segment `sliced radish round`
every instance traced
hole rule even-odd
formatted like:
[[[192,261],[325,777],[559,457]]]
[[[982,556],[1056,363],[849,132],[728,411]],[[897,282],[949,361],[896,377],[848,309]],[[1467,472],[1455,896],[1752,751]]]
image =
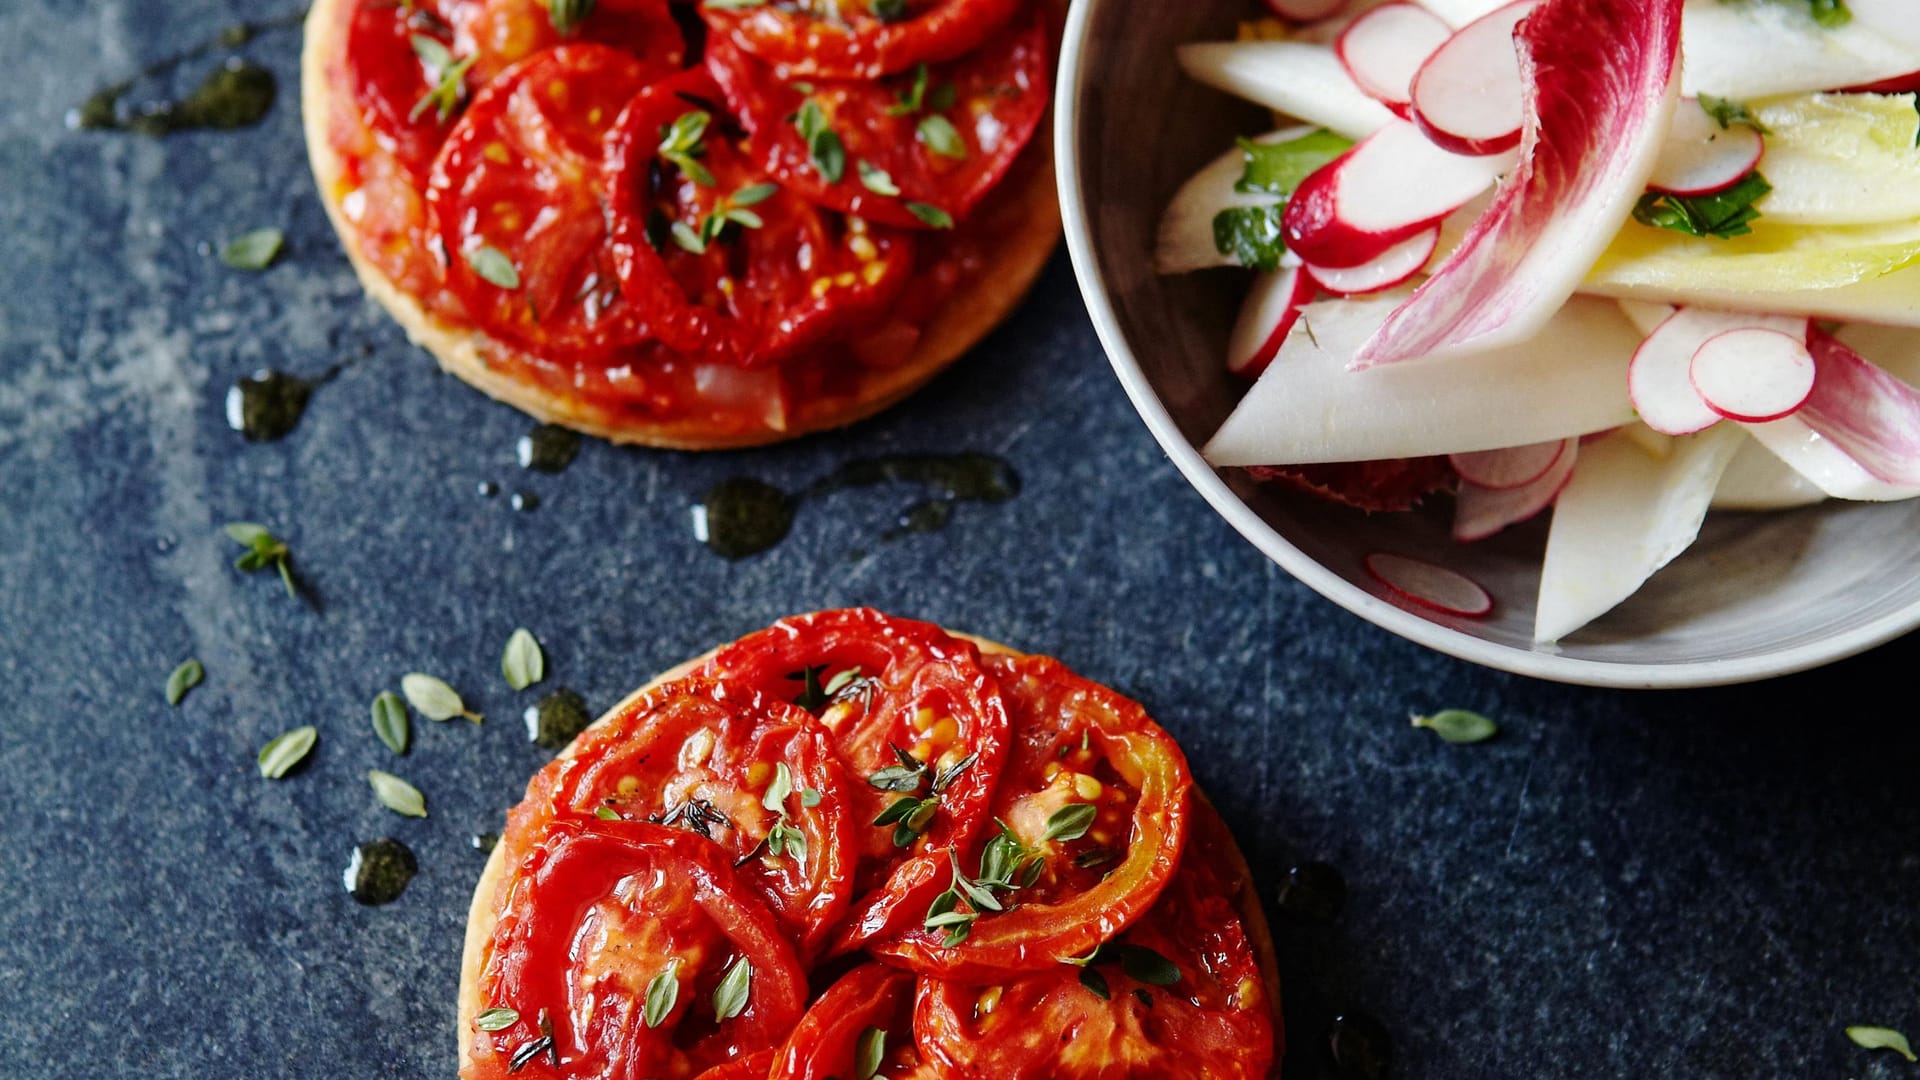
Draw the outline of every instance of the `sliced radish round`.
[[[1439,149],[1410,122],[1394,121],[1308,177],[1296,189],[1283,212],[1282,227],[1286,245],[1308,263],[1321,268],[1354,268],[1373,262],[1398,245],[1426,231],[1491,186],[1507,163],[1503,158],[1461,156]]]
[[[1346,6],[1347,0],[1264,0],[1266,7],[1278,17],[1298,22],[1309,22],[1335,15]]]
[[[1712,337],[1732,330],[1758,328],[1806,339],[1807,319],[1724,312],[1682,307],[1654,328],[1631,358],[1628,368],[1628,395],[1642,422],[1656,431],[1670,435],[1683,435],[1701,431],[1719,421],[1723,415],[1708,405],[1695,385],[1691,371],[1695,353]]]
[[[1492,154],[1514,147],[1519,142],[1525,111],[1525,93],[1514,36],[1518,23],[1529,14],[1537,0],[1517,0],[1459,29],[1434,51],[1417,72],[1410,86],[1415,121],[1437,145],[1460,154]]]
[[[1353,268],[1322,268],[1310,263],[1304,268],[1314,281],[1330,292],[1344,296],[1361,295],[1381,291],[1405,282],[1427,265],[1437,248],[1440,230],[1436,227],[1396,245],[1371,262]]]
[[[1488,490],[1509,490],[1522,487],[1544,477],[1566,451],[1564,439],[1496,450],[1451,454],[1448,459],[1462,480]]]
[[[1229,340],[1227,367],[1232,373],[1252,378],[1262,373],[1278,352],[1299,316],[1301,307],[1312,301],[1317,291],[1314,282],[1299,266],[1259,274],[1243,305]]]
[[[1448,568],[1423,560],[1382,552],[1366,555],[1364,565],[1372,576],[1400,596],[1445,614],[1469,618],[1484,616],[1493,609],[1493,599],[1485,589],[1468,577]]]
[[[1747,125],[1734,125],[1724,129],[1692,98],[1683,98],[1678,105],[1675,116],[1648,186],[1654,190],[1680,195],[1703,195],[1723,191],[1737,183],[1758,165],[1766,147],[1761,133]]]
[[[1453,34],[1451,29],[1442,19],[1418,5],[1401,0],[1374,8],[1354,20],[1335,41],[1335,50],[1351,78],[1364,92],[1398,111],[1411,103],[1411,81],[1425,60]]]
[[[1511,525],[1528,520],[1552,504],[1573,476],[1580,442],[1578,437],[1563,440],[1561,452],[1547,471],[1539,477],[1519,487],[1504,489],[1485,488],[1471,483],[1462,483],[1456,497],[1453,539],[1462,542],[1474,542],[1491,536]]]
[[[1691,359],[1690,376],[1694,387],[1708,407],[1720,416],[1741,422],[1764,422],[1779,419],[1796,412],[1812,392],[1815,379],[1815,365],[1804,334],[1798,336],[1770,328],[1746,327],[1722,332],[1701,344]]]

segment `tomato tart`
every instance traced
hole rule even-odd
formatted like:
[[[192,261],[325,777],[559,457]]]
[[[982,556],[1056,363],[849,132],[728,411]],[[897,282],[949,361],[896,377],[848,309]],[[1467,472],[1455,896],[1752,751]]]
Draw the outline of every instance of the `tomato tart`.
[[[623,1078],[1266,1078],[1275,1076],[1282,1041],[1272,943],[1244,861],[1221,819],[1195,789],[1181,749],[1137,704],[1044,658],[870,610],[852,608],[789,618],[671,670],[617,705],[534,777],[483,871],[469,915],[458,1007],[460,1074],[466,1080],[506,1077]]]
[[[692,450],[757,445],[851,423],[903,398],[971,347],[1010,312],[1051,253],[1060,231],[1046,124],[1059,6],[1049,0],[538,0],[316,0],[307,21],[301,80],[307,147],[323,202],[362,284],[447,371],[535,417],[618,441]]]

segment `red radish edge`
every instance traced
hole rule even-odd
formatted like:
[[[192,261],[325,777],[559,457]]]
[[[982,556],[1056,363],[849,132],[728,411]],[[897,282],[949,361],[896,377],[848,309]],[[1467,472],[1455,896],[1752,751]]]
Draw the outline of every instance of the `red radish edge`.
[[[1449,461],[1463,481],[1488,490],[1510,490],[1520,488],[1539,480],[1550,471],[1567,449],[1563,439],[1547,442],[1501,449],[1449,455]]]
[[[1652,190],[1685,196],[1710,195],[1733,186],[1759,165],[1766,146],[1760,131],[1741,123],[1723,129],[1693,98],[1682,98],[1648,186]]]
[[[1494,180],[1500,163],[1486,158],[1468,158],[1435,148],[1411,123],[1396,120],[1304,179],[1289,199],[1282,214],[1282,233],[1289,250],[1308,263],[1321,268],[1350,269],[1374,262],[1399,245],[1438,225],[1441,221],[1485,190]]]
[[[1578,457],[1579,437],[1562,440],[1562,451],[1548,471],[1535,481],[1517,488],[1502,490],[1490,489],[1463,483],[1457,494],[1453,538],[1457,541],[1467,543],[1485,539],[1512,525],[1531,519],[1554,502],[1573,476]]]
[[[1397,0],[1365,12],[1348,25],[1334,41],[1334,49],[1350,77],[1368,95],[1400,112],[1411,105],[1411,81],[1425,60],[1452,35],[1447,23],[1418,4]]]
[[[1307,264],[1306,271],[1319,285],[1328,291],[1344,297],[1378,292],[1399,285],[1416,275],[1431,259],[1438,245],[1440,229],[1435,228],[1398,244],[1371,262],[1353,268],[1328,268]]]
[[[1514,39],[1518,24],[1533,10],[1537,0],[1515,0],[1457,30],[1425,60],[1411,82],[1410,92],[1416,124],[1439,146],[1457,153],[1472,155],[1498,153],[1519,144],[1526,114],[1525,85]]]
[[[1487,615],[1494,607],[1492,597],[1483,587],[1457,571],[1423,560],[1382,552],[1375,552],[1366,556],[1364,564],[1369,574],[1396,594],[1423,606],[1450,615],[1472,618]]]
[[[1691,313],[1685,308],[1677,310],[1645,337],[1629,362],[1627,372],[1628,397],[1641,421],[1659,433],[1676,436],[1696,433],[1718,422],[1721,417],[1702,400],[1691,379],[1690,367],[1701,340],[1695,336],[1696,325],[1707,313]]]
[[[1334,15],[1346,6],[1347,0],[1264,0],[1266,7],[1278,17],[1298,22],[1311,22]]]
[[[1251,292],[1230,336],[1227,367],[1230,372],[1250,378],[1258,377],[1274,359],[1306,304],[1311,303],[1317,294],[1315,283],[1302,267],[1283,269],[1267,287],[1273,291],[1271,299],[1284,303],[1272,328],[1264,333],[1256,321],[1274,317],[1272,302],[1260,303]]]
[[[1773,329],[1750,327],[1725,331],[1707,340],[1696,350],[1689,366],[1689,377],[1704,403],[1721,417],[1743,422],[1767,422],[1793,414],[1808,400],[1815,382],[1815,364],[1804,339]]]

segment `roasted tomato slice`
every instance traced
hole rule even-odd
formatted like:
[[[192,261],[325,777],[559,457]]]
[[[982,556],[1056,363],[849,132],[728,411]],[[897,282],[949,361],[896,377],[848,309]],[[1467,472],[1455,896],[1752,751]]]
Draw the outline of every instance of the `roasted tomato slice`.
[[[713,361],[744,366],[770,365],[862,326],[887,307],[907,285],[914,264],[910,235],[828,213],[771,179],[741,147],[742,137],[712,80],[700,69],[648,88],[627,105],[609,145],[613,252],[623,294],[647,317],[666,346]]]
[[[566,756],[555,760],[529,785],[530,798],[515,812],[509,829],[516,835],[536,836],[554,814],[614,816],[680,827],[711,839],[726,851],[740,879],[766,902],[805,958],[821,950],[853,898],[856,833],[849,806],[854,794],[823,726],[811,715],[791,705],[766,701],[752,691],[707,680],[687,679],[654,688],[581,736]]]
[[[1048,105],[1049,32],[1043,13],[1037,8],[1031,17],[959,60],[930,67],[923,65],[883,80],[791,82],[775,76],[773,69],[724,39],[713,41],[706,62],[752,137],[750,147],[764,170],[814,202],[885,224],[912,228],[946,227],[963,218],[1001,178],[1038,127]]]
[[[546,50],[504,73],[477,96],[448,138],[434,164],[426,198],[447,265],[447,285],[463,303],[470,319],[494,336],[548,356],[593,354],[644,339],[646,331],[619,293],[605,214],[604,139],[624,104],[658,74],[643,61],[609,46],[581,44]]]
[[[961,56],[984,44],[1019,9],[1023,0],[799,0],[793,3],[702,5],[702,15],[715,36],[724,36],[778,68],[782,75],[862,79],[903,71],[920,62],[937,62]]]
[[[835,983],[812,1005],[773,1062],[772,1072],[760,1074],[770,1080],[839,1080],[850,1077],[879,1077],[888,1080],[933,1080],[947,1075],[945,1070],[923,1061],[913,1033],[915,982],[913,974],[870,962],[857,967]],[[878,1069],[869,1070],[877,1056]]]
[[[871,947],[925,974],[966,981],[990,981],[1015,971],[1049,969],[1110,939],[1147,912],[1172,877],[1186,840],[1191,776],[1178,744],[1136,703],[1074,674],[1053,658],[986,655],[983,662],[998,680],[1012,719],[1012,750],[993,797],[994,815],[1001,829],[977,851],[957,852],[949,871],[952,884],[925,925]]]
[[[1206,828],[1196,823],[1196,837],[1178,873],[1149,912],[1084,966],[1065,964],[986,985],[922,978],[916,1012],[916,1037],[923,1055],[972,1080],[1147,1080],[1151,1078],[1190,1077],[1211,1080],[1267,1080],[1278,1050],[1268,986],[1235,902],[1236,888],[1245,886],[1227,850],[1199,841]],[[1196,815],[1212,814],[1196,803]]]
[[[775,1051],[768,1050],[754,1053],[713,1067],[699,1074],[694,1080],[768,1080],[769,1073],[776,1059]]]
[[[460,78],[459,72],[444,72],[429,61],[444,55],[452,61],[452,31],[429,4],[402,5],[391,0],[358,0],[349,24],[345,58],[352,97],[366,126],[373,132],[381,147],[418,180],[423,180],[449,127],[451,110],[464,102],[464,88],[446,99],[448,107],[444,113],[431,94],[442,77]]]
[[[844,609],[785,619],[719,650],[702,673],[745,685],[820,712],[857,792],[851,802],[860,852],[857,899],[835,951],[856,947],[875,935],[903,930],[923,920],[929,903],[946,885],[949,846],[968,851],[989,823],[989,801],[1007,755],[1008,716],[1000,691],[981,666],[978,650],[931,624],[891,617],[869,609]]]
[[[446,22],[451,26],[456,55],[475,57],[469,73],[475,86],[483,86],[509,66],[537,52],[558,45],[585,42],[614,46],[635,56],[662,78],[685,63],[685,42],[665,0],[602,0],[586,5],[559,5],[546,0],[439,0]],[[585,17],[562,33],[553,22],[553,9],[568,6],[585,7]]]
[[[501,1032],[473,1032],[471,1080],[515,1075],[614,1078],[693,1075],[713,1065],[780,1044],[804,1011],[806,976],[775,918],[734,875],[722,848],[689,832],[652,823],[585,819],[555,820],[515,870],[485,952],[478,987],[487,1008],[513,1008],[519,1017]],[[745,984],[743,997],[715,991],[742,962],[751,966],[730,985]]]

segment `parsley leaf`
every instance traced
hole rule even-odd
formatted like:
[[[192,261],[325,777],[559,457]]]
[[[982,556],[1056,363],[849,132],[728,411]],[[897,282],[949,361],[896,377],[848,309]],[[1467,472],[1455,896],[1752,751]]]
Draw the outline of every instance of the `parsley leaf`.
[[[1264,144],[1245,138],[1236,140],[1247,162],[1242,177],[1234,186],[1239,193],[1263,193],[1288,197],[1308,176],[1343,155],[1353,145],[1351,141],[1325,130],[1318,130],[1284,142]]]
[[[1747,126],[1762,134],[1770,133],[1768,128],[1758,119],[1744,102],[1703,93],[1697,99],[1702,110],[1717,123],[1723,131],[1737,124]]]
[[[1242,266],[1268,272],[1276,271],[1285,249],[1281,223],[1285,204],[1277,204],[1269,206],[1231,208],[1219,212],[1213,219],[1214,244],[1220,253],[1231,256]]]
[[[1727,190],[1710,195],[1682,196],[1650,191],[1641,197],[1633,212],[1634,218],[1642,224],[1695,236],[1725,239],[1751,233],[1750,223],[1762,215],[1753,204],[1772,190],[1771,186],[1756,169]]]

